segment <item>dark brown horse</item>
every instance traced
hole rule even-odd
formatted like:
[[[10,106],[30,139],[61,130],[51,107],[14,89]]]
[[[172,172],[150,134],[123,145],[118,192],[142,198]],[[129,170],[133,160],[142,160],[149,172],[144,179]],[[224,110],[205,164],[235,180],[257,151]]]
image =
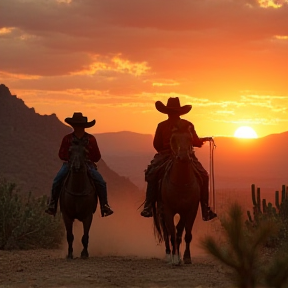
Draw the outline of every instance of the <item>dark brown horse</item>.
[[[95,194],[95,189],[92,181],[88,175],[86,160],[86,152],[84,147],[79,140],[78,145],[72,145],[70,150],[69,173],[64,182],[60,197],[60,207],[65,226],[68,245],[68,253],[67,258],[73,259],[73,242],[74,238],[73,231],[73,223],[76,218],[83,223],[83,234],[82,239],[83,249],[81,253],[81,258],[85,258],[89,257],[88,250],[89,232],[94,214],[97,206],[97,198]]]
[[[155,231],[160,241],[164,240],[166,247],[166,254],[170,259],[172,264],[181,264],[181,259],[179,251],[184,229],[185,229],[185,239],[186,245],[183,260],[186,264],[191,263],[190,244],[192,240],[192,228],[197,214],[200,198],[200,178],[193,164],[191,156],[194,153],[192,145],[192,136],[188,128],[183,126],[181,120],[175,128],[170,140],[170,144],[173,154],[173,158],[167,168],[161,184],[160,196],[153,214]],[[180,219],[175,228],[174,221],[174,215],[179,214]],[[172,256],[171,251],[170,246],[172,249]]]

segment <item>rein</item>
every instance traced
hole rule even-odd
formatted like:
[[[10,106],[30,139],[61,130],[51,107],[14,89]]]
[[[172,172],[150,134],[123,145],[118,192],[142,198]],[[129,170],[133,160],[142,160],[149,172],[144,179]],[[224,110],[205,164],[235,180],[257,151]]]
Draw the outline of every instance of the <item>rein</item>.
[[[211,200],[213,210],[216,211],[216,204],[215,189],[214,172],[214,150],[216,147],[216,145],[213,138],[212,137],[210,141],[209,139],[210,160],[210,197],[212,194],[212,202]]]

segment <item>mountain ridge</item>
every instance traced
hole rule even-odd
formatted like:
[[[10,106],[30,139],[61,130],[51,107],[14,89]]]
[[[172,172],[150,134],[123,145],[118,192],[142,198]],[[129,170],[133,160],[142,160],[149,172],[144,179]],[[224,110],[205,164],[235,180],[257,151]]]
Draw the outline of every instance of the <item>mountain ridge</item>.
[[[31,191],[38,195],[45,194],[50,194],[53,179],[60,168],[62,162],[58,157],[58,152],[63,136],[72,132],[72,128],[64,124],[57,118],[56,114],[49,115],[41,115],[35,112],[35,108],[29,108],[25,105],[24,101],[16,96],[11,94],[8,88],[4,84],[0,84],[0,139],[1,147],[0,176],[11,181],[15,181],[21,190]],[[139,188],[126,177],[121,176],[110,168],[103,159],[103,157],[97,164],[99,171],[107,183],[109,194],[117,194],[134,193],[139,192]]]

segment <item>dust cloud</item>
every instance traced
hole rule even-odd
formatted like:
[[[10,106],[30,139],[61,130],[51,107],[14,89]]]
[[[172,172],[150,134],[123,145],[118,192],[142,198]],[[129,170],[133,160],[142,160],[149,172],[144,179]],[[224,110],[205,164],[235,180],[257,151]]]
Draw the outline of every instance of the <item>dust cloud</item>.
[[[102,218],[100,214],[100,210],[98,206],[94,216],[90,232],[89,245],[88,247],[89,255],[93,257],[98,256],[134,256],[144,258],[158,258],[163,259],[165,256],[165,246],[163,242],[159,244],[157,240],[154,236],[153,218],[145,218],[140,215],[142,207],[138,209],[144,198],[139,196],[134,199],[118,200],[112,198],[109,202],[114,211],[113,215]],[[204,222],[201,218],[200,208],[192,231],[193,238],[191,245],[191,256],[198,256],[206,253],[200,247],[199,240],[202,236],[216,232],[218,226],[217,219],[210,222]],[[75,257],[79,257],[82,249],[81,237],[83,232],[82,223],[76,220],[74,224],[74,241],[73,245]],[[66,239],[63,244],[63,254],[67,251]],[[185,246],[185,242],[183,241],[181,252],[182,256]]]

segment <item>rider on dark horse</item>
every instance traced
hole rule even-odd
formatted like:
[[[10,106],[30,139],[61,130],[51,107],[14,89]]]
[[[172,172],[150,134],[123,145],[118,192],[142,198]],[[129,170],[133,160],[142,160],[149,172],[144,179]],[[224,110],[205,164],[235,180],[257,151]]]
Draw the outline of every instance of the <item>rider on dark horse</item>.
[[[188,105],[180,106],[180,102],[178,97],[170,97],[167,102],[167,107],[161,101],[157,101],[155,104],[156,109],[160,112],[168,115],[168,119],[158,124],[154,138],[153,145],[157,152],[145,172],[145,179],[147,183],[146,198],[144,208],[141,214],[144,217],[153,217],[152,209],[152,205],[156,202],[159,185],[159,182],[162,178],[164,174],[166,166],[172,156],[172,152],[170,146],[170,140],[172,133],[172,131],[178,121],[181,119],[180,116],[186,114],[191,110],[192,106]],[[208,173],[204,168],[195,155],[196,154],[192,152],[193,162],[202,179],[201,188],[201,199],[200,199],[202,215],[202,219],[206,222],[218,216],[209,208],[209,177]],[[197,147],[201,147],[205,141],[210,140],[207,138],[199,138],[192,123],[186,120],[182,119],[182,122],[186,123],[188,128],[190,125],[190,130],[193,138],[192,146]]]
[[[102,217],[106,217],[114,213],[108,204],[107,197],[107,190],[106,183],[102,176],[97,169],[95,162],[98,162],[101,158],[101,156],[96,139],[94,136],[85,132],[85,128],[91,127],[95,125],[95,120],[88,122],[86,117],[85,117],[79,112],[74,113],[72,118],[66,118],[65,122],[69,124],[75,130],[63,138],[59,152],[59,157],[64,163],[54,179],[52,186],[50,201],[48,208],[45,212],[50,215],[55,216],[57,209],[57,205],[63,182],[69,171],[69,165],[68,165],[70,150],[73,144],[83,144],[87,152],[87,164],[88,172],[95,186],[99,199]]]

